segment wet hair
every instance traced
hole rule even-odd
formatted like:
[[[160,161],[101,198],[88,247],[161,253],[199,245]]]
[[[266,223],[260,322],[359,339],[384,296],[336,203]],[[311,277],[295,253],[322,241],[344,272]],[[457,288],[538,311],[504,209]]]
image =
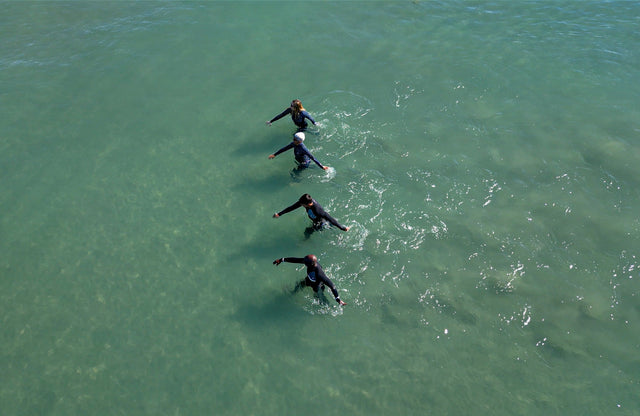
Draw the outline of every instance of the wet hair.
[[[311,254],[305,256],[304,261],[307,266],[311,265],[315,265],[317,262],[317,258],[315,255]]]
[[[291,106],[292,114],[296,117],[298,117],[301,112],[305,110],[304,109],[300,100],[299,99],[295,99],[291,102]]]
[[[299,203],[303,205],[308,205],[314,202],[312,198],[308,193],[304,194],[299,198]]]

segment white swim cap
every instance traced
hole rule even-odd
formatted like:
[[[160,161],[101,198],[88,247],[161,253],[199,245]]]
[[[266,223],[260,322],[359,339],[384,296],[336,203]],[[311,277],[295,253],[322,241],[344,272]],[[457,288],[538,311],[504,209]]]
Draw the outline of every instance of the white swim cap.
[[[302,132],[298,132],[294,135],[294,139],[295,139],[302,142],[303,141],[305,140],[305,134]]]

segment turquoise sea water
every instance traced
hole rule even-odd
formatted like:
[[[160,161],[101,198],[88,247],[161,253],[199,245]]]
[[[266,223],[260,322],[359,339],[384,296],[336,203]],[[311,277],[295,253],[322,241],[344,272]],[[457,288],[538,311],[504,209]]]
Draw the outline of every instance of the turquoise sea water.
[[[0,415],[637,415],[640,411],[640,106],[640,7],[637,2],[465,2],[0,2]],[[283,110],[296,97],[319,123],[308,131],[306,145],[330,171],[312,167],[296,175],[291,151],[268,161],[268,155],[288,143],[295,126],[286,118],[266,127],[264,122]],[[311,290],[290,294],[305,270],[293,264],[271,265],[276,257],[316,254],[348,305],[318,301]],[[306,216],[299,210],[276,219],[270,217],[308,192],[350,230],[328,229],[305,238]]]

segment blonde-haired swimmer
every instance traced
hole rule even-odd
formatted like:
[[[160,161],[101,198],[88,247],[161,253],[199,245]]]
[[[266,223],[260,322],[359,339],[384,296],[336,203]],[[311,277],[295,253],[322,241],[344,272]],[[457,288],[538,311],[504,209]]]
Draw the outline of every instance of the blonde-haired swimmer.
[[[296,99],[291,102],[290,106],[281,113],[265,123],[270,126],[274,122],[289,114],[291,115],[292,120],[301,131],[307,128],[308,125],[305,120],[306,119],[310,120],[312,124],[316,125],[315,121],[310,114],[306,111],[302,105],[301,101],[298,99]]]

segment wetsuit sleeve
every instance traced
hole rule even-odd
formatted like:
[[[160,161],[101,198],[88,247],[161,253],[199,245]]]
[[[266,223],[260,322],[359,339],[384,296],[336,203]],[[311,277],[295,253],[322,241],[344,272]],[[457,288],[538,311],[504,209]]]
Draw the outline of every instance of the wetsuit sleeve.
[[[284,262],[295,263],[299,263],[304,264],[304,258],[286,257],[282,259]]]
[[[324,169],[324,166],[311,154],[309,150],[305,147],[303,150],[309,157],[312,160],[321,168]]]
[[[329,287],[335,299],[339,302],[339,294],[335,285],[325,274],[323,270],[318,270],[317,277],[328,287]]]
[[[291,113],[291,108],[287,108],[281,113],[270,120],[270,123],[272,123]]]
[[[279,212],[278,211],[278,216],[280,216],[292,211],[300,207],[301,207],[301,205],[299,201],[292,205]]]
[[[276,156],[283,152],[288,150],[294,147],[293,143],[289,143],[289,144],[280,149],[274,153],[274,156]]]
[[[317,205],[316,211],[317,211],[319,216],[327,221],[333,225],[337,227],[343,231],[346,231],[346,227],[342,225],[335,219],[323,209],[320,205],[316,203],[316,204],[313,205]]]
[[[305,117],[303,118],[305,118],[309,119],[312,123],[312,124],[316,125],[316,123],[312,116],[305,110],[300,113]]]

